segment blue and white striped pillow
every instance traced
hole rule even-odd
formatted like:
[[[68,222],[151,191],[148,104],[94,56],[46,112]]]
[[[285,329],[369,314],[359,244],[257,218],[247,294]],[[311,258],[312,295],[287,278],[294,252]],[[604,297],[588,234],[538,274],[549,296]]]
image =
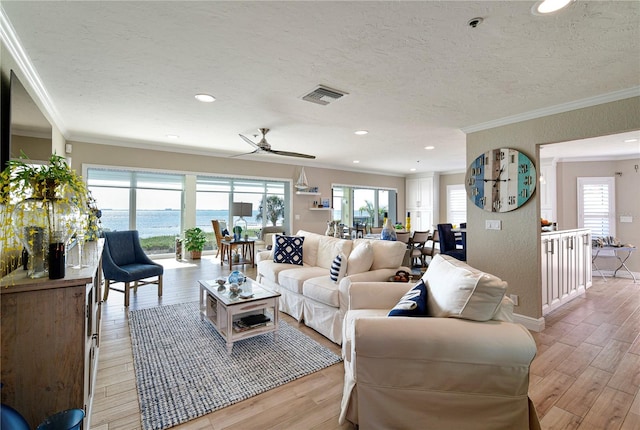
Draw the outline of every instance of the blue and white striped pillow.
[[[347,263],[347,258],[343,253],[339,253],[334,259],[330,268],[330,279],[335,283],[336,283],[345,276]]]

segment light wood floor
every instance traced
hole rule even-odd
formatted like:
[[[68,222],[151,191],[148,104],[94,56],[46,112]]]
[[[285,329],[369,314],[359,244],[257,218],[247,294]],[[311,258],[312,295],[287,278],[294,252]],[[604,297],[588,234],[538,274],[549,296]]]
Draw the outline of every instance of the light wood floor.
[[[598,278],[584,297],[578,298],[547,316],[547,328],[542,332],[533,334],[538,346],[538,354],[531,367],[530,396],[534,401],[544,429],[612,429],[640,430],[640,285],[619,278],[605,282]],[[337,422],[343,382],[343,369],[340,363],[275,389],[174,428],[178,430],[223,429],[354,429],[351,425],[339,426]],[[103,308],[102,333],[97,379],[91,422],[94,430],[141,429],[128,323],[121,293],[112,291]],[[156,287],[152,285],[141,287],[136,296],[132,296],[130,310],[198,300],[197,279],[212,279],[229,273],[228,267],[221,268],[218,260],[206,255],[201,261],[158,260],[165,266],[164,295],[158,299]],[[340,347],[281,312],[282,319],[340,355]],[[255,274],[255,269],[246,269],[245,273],[252,278]]]

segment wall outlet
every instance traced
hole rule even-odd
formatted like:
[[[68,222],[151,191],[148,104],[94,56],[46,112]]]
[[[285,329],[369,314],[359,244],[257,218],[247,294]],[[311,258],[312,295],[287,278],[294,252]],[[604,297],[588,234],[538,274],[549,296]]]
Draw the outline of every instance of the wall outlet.
[[[512,294],[508,297],[513,301],[515,306],[519,306],[519,299],[518,295]]]
[[[623,223],[632,223],[633,221],[633,217],[631,216],[620,216],[620,222]]]
[[[296,220],[300,220],[300,216],[299,214],[295,214],[294,219]]]
[[[486,220],[485,223],[485,229],[488,230],[501,230],[501,221],[499,220]]]

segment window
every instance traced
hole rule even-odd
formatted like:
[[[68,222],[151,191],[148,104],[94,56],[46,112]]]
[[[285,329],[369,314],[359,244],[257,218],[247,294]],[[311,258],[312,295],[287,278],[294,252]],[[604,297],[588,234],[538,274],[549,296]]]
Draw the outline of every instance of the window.
[[[448,185],[446,190],[447,202],[447,222],[458,226],[462,223],[466,222],[466,217],[467,197],[465,188],[463,184],[459,184],[455,185]]]
[[[396,217],[396,190],[335,185],[332,187],[333,199],[334,219],[338,220],[342,223],[348,226],[352,226],[356,224],[365,224],[368,226],[381,227],[386,212],[392,223],[395,223]]]
[[[592,237],[598,237],[615,236],[615,179],[612,177],[580,177],[577,179],[578,187],[578,228],[591,228]]]
[[[104,231],[111,231],[135,229],[139,231],[142,246],[148,254],[166,254],[175,252],[175,237],[182,235],[186,224],[193,223],[210,234],[204,249],[211,250],[215,244],[211,219],[224,221],[229,231],[238,217],[231,214],[232,202],[252,203],[252,216],[244,218],[247,223],[247,235],[254,237],[263,226],[272,224],[290,226],[285,223],[290,212],[289,182],[285,181],[203,176],[190,176],[186,174],[89,167],[86,172],[88,187],[102,212],[101,223]],[[195,203],[189,197],[195,195]]]

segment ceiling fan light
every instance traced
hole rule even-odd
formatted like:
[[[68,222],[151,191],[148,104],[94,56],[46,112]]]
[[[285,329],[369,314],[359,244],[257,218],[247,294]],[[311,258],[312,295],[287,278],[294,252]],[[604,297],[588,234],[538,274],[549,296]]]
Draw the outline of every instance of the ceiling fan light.
[[[425,146],[424,149],[428,150],[432,150],[435,149],[435,146]]]
[[[354,132],[354,134],[359,135],[364,135],[368,134],[368,131],[366,130],[358,130]]]
[[[214,96],[207,94],[196,94],[195,97],[198,101],[206,103],[210,103],[215,101],[216,100]]]
[[[577,0],[543,0],[538,2],[533,6],[532,12],[537,15],[547,15],[558,11],[566,7]]]

